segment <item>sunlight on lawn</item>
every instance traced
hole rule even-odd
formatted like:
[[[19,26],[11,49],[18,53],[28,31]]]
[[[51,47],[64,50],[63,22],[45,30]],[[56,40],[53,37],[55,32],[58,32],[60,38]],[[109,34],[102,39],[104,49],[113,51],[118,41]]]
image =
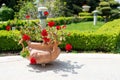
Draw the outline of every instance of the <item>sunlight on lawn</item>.
[[[67,29],[65,30],[71,30],[84,31],[84,32],[89,31],[95,31],[101,27],[104,23],[105,22],[97,22],[97,25],[93,25],[93,22],[81,22],[79,23],[74,23],[67,25]]]

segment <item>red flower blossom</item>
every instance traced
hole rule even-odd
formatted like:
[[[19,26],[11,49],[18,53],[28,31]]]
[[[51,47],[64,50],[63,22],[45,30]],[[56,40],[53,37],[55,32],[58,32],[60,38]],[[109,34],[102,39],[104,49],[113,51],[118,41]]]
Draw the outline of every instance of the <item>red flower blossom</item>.
[[[56,29],[59,30],[61,29],[61,26],[56,26]]]
[[[44,14],[46,16],[49,14],[48,11],[45,11]]]
[[[50,38],[44,37],[43,40],[45,43],[49,42],[50,40]]]
[[[48,21],[48,26],[51,27],[53,27],[55,24],[55,22],[51,21],[49,23]]]
[[[46,29],[43,29],[41,33],[42,36],[48,36],[48,31],[47,33]]]
[[[62,28],[66,28],[66,25],[63,25]]]
[[[30,40],[30,37],[26,34],[25,33],[22,37],[23,40],[25,41]]]
[[[30,60],[30,64],[36,64],[36,60],[33,56]]]
[[[66,44],[65,48],[66,50],[67,51],[71,51],[72,49],[72,45],[70,44]]]
[[[6,29],[8,32],[11,28],[11,26],[9,25],[8,26],[7,24]]]
[[[30,17],[30,15],[26,15],[26,19],[29,19]]]

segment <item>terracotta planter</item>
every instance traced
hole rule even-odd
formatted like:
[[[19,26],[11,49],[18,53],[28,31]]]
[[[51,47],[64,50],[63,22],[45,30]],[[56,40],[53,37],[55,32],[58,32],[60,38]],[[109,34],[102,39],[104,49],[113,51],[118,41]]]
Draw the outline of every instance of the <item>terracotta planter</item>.
[[[30,60],[31,57],[34,57],[36,59],[36,63],[39,64],[44,64],[49,63],[53,61],[59,56],[60,52],[60,48],[59,48],[57,43],[49,45],[47,45],[40,43],[32,42],[28,42],[28,48],[30,52],[30,55],[26,58]]]

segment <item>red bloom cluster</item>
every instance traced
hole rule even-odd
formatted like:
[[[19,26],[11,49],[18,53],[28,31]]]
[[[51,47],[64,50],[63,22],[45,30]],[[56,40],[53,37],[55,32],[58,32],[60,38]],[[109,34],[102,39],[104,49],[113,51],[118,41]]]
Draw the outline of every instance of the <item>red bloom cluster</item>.
[[[33,56],[30,60],[30,64],[36,64],[36,60]]]
[[[56,26],[56,29],[59,30],[61,29],[61,26]]]
[[[30,17],[30,15],[26,15],[26,19],[29,19]]]
[[[46,16],[48,16],[49,12],[48,14],[48,11],[45,11],[44,14]]]
[[[46,29],[43,29],[41,33],[42,36],[48,36],[48,31],[47,33]]]
[[[8,26],[7,24],[6,29],[8,32],[11,28],[11,26],[9,25]]]
[[[65,48],[66,50],[67,51],[71,51],[72,49],[72,45],[70,44],[66,44]]]
[[[55,22],[51,21],[49,23],[48,21],[48,26],[51,27],[53,27],[55,24]]]
[[[26,34],[25,33],[22,37],[23,40],[25,41],[30,40],[30,37]]]
[[[47,43],[50,41],[50,38],[44,37],[43,40],[46,44]]]

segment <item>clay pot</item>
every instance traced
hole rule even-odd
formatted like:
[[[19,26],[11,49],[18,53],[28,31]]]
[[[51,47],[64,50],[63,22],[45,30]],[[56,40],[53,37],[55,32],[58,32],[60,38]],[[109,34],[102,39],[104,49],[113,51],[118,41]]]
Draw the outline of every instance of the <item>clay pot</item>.
[[[28,43],[28,48],[30,52],[30,54],[27,59],[31,60],[29,59],[32,57],[34,57],[36,59],[36,63],[39,64],[44,64],[49,63],[53,61],[59,56],[60,52],[60,47],[59,49],[58,44],[45,45],[41,43],[31,42]]]

